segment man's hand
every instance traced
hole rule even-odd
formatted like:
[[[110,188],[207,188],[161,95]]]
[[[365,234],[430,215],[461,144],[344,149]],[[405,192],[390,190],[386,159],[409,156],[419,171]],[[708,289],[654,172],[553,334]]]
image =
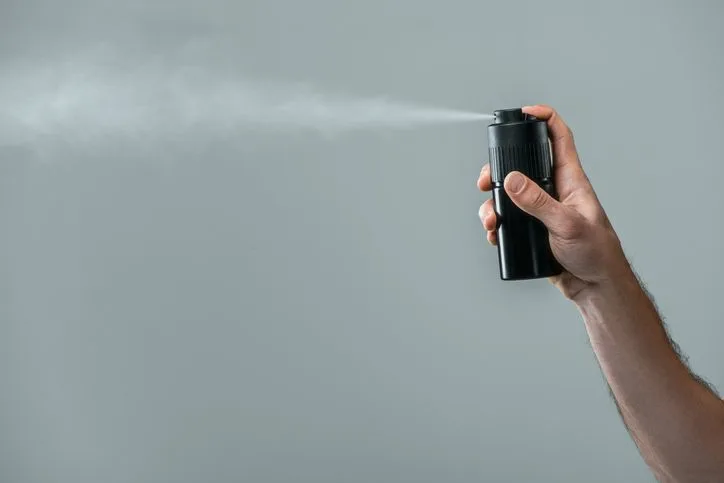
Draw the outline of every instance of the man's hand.
[[[555,256],[565,269],[564,273],[551,279],[567,298],[574,299],[584,293],[587,288],[606,281],[618,275],[628,267],[618,239],[606,216],[582,167],[576,149],[571,131],[554,109],[547,106],[523,107],[524,112],[546,121],[553,150],[553,174],[559,201],[551,197],[534,182],[519,172],[509,173],[504,182],[504,187],[513,202],[524,211],[541,220],[549,230],[551,246]],[[496,244],[496,217],[492,198],[481,205],[479,214],[490,243]],[[477,186],[483,191],[489,191],[493,189],[489,164],[485,164],[480,174]]]

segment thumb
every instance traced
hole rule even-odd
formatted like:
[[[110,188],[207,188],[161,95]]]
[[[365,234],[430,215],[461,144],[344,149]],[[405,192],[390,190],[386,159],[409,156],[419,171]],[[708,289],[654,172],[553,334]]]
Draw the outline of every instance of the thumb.
[[[536,183],[519,172],[510,172],[504,180],[504,187],[510,198],[520,209],[540,220],[552,234],[567,238],[573,238],[576,225],[575,218],[569,209],[551,196]]]

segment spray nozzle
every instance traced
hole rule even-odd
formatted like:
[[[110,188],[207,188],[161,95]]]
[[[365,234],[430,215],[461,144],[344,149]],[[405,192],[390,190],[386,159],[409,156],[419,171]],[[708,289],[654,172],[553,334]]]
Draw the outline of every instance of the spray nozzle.
[[[493,124],[503,124],[508,123],[529,121],[536,120],[534,116],[524,113],[521,108],[514,108],[512,109],[507,109],[497,110],[493,112],[494,117]]]

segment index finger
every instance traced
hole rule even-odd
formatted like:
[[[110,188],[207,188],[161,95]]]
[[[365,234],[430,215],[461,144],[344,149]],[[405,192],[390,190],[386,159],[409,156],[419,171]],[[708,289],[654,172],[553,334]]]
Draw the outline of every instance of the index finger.
[[[536,105],[522,107],[523,112],[546,121],[554,152],[554,162],[561,165],[572,164],[580,166],[580,162],[577,155],[572,132],[571,130],[554,108],[546,105]]]

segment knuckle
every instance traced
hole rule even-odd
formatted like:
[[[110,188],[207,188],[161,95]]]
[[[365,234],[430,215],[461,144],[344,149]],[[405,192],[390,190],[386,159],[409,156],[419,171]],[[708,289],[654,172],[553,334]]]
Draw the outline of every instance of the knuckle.
[[[482,204],[479,210],[478,215],[482,223],[487,227],[491,223],[489,220],[494,213],[494,211],[491,203],[485,202],[487,203]]]
[[[555,108],[549,106],[550,111],[550,115],[549,119],[551,123],[561,122],[560,116],[558,112]]]
[[[548,204],[549,200],[549,196],[541,189],[537,189],[531,193],[530,204],[532,208],[538,209],[542,209]]]

